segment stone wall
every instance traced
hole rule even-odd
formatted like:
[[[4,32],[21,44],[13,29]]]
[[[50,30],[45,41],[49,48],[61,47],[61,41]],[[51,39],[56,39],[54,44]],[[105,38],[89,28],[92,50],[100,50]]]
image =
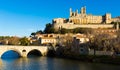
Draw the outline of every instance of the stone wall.
[[[100,28],[113,28],[115,26],[112,24],[77,24],[79,25],[75,24],[71,24],[68,23],[64,24],[54,24],[54,28],[56,29],[60,29],[63,28],[68,29],[81,28],[97,28],[95,29]]]

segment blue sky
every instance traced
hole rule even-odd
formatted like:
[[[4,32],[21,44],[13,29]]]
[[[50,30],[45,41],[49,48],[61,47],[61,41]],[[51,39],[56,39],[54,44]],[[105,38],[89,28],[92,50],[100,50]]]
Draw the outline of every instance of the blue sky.
[[[40,30],[45,28],[45,24],[50,22],[51,24],[52,19],[55,18],[61,17],[68,18],[69,16],[69,8],[72,8],[74,12],[76,9],[80,10],[80,7],[85,6],[86,6],[87,10],[87,14],[88,13],[96,15],[103,15],[107,12],[112,14],[112,17],[120,16],[120,0],[0,0],[0,36],[9,36],[7,35],[14,36],[28,36],[32,33],[30,32],[36,32],[34,31]]]

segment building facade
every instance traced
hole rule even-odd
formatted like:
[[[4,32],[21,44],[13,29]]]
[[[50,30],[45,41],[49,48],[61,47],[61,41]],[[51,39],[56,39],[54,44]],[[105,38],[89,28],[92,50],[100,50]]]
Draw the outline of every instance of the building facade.
[[[87,35],[83,34],[75,34],[73,38],[73,45],[71,46],[72,50],[73,51],[77,53],[84,54],[88,54],[89,49],[86,43],[89,41],[89,37],[88,39]]]
[[[78,10],[75,11],[77,12],[72,12],[72,10],[70,7],[70,16],[69,21],[74,23],[75,24],[85,24],[94,23],[92,24],[96,23],[98,24],[101,23],[111,23],[111,14],[110,13],[106,13],[106,14],[102,16],[98,16],[90,14],[86,14],[86,7],[82,7],[79,15]]]
[[[40,38],[40,44],[56,44],[56,38],[52,37],[44,37]]]

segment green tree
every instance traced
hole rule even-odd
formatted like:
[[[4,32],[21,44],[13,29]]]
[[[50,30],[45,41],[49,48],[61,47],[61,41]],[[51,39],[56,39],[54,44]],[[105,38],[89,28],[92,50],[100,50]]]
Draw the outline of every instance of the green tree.
[[[50,28],[48,33],[55,33],[55,29],[52,27]]]
[[[55,31],[55,29],[53,28],[51,23],[50,23],[46,24],[46,26],[44,32],[45,33],[54,33]]]
[[[63,27],[60,31],[61,34],[64,34],[68,32],[68,30],[64,28]]]
[[[73,32],[76,33],[88,34],[92,34],[93,33],[93,29],[89,28],[75,28]]]
[[[33,33],[32,31],[31,36],[35,37],[36,33],[34,31]]]
[[[28,38],[24,37],[20,39],[20,45],[26,46],[30,45],[30,40],[29,42]]]
[[[35,33],[37,34],[41,34],[45,33],[41,30],[40,30]]]

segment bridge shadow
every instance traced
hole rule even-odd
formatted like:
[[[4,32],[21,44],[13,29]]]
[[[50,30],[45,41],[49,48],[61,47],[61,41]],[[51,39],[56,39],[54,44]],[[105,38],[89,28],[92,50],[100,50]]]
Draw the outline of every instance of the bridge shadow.
[[[29,58],[33,58],[42,56],[42,54],[39,50],[35,49],[31,51],[27,54],[28,59]]]

